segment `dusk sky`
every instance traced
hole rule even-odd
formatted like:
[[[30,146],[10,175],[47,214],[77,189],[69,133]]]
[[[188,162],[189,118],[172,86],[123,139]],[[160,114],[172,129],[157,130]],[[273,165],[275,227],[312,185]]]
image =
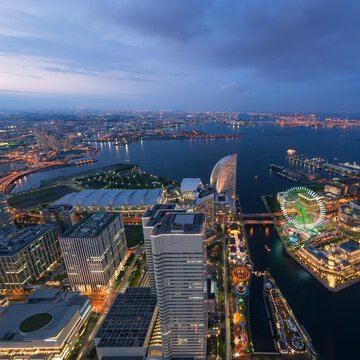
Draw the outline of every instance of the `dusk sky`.
[[[360,0],[190,0],[98,1],[2,0],[0,4],[0,108],[19,109],[33,108],[148,109],[231,111],[333,111],[360,112]]]

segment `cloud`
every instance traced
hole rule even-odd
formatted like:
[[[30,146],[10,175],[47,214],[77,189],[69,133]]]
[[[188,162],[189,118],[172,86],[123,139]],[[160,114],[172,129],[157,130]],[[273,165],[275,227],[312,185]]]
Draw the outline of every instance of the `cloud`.
[[[215,107],[224,110],[238,106],[238,95],[250,94],[243,97],[241,106],[253,110],[268,107],[281,110],[290,105],[295,110],[335,109],[347,107],[360,110],[360,46],[359,0],[321,0],[196,0],[129,0],[101,2],[88,0],[54,2],[40,1],[18,1],[4,0],[1,5],[2,18],[0,25],[1,70],[6,75],[0,82],[2,88],[30,91],[54,91],[65,94],[76,91],[83,95],[115,96],[126,93],[152,102],[154,107],[193,107],[200,103],[202,108]],[[14,57],[23,61],[12,61]]]
[[[248,93],[248,90],[242,87],[239,83],[235,82],[231,82],[221,86],[220,90],[223,92],[233,94],[238,94],[243,95]]]
[[[126,27],[142,34],[147,37],[156,36],[172,39],[179,41],[188,41],[194,38],[202,35],[208,31],[210,25],[206,23],[205,19],[212,2],[211,0],[185,0],[181,1],[169,0],[137,1],[130,0],[113,3],[102,3],[98,10],[103,15],[105,20],[109,20],[121,27]]]

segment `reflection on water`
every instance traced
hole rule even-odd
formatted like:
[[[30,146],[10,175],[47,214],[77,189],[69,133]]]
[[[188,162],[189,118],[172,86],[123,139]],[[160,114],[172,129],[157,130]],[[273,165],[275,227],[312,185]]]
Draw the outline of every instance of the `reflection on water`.
[[[265,237],[269,237],[270,230],[268,226],[266,227],[265,228]]]
[[[360,286],[356,285],[335,294],[328,291],[321,285],[306,271],[290,257],[286,253],[274,227],[268,227],[270,237],[266,238],[266,228],[261,228],[257,231],[251,232],[251,228],[247,228],[251,256],[256,271],[268,269],[274,277],[277,283],[293,310],[299,321],[309,333],[317,350],[325,360],[350,359],[356,350],[355,336],[360,320],[360,313],[357,309],[360,296]],[[273,250],[268,254],[263,247],[266,242]],[[338,333],[333,329],[341,329]]]
[[[274,194],[289,188],[295,185],[269,172],[269,163],[285,164],[286,149],[293,148],[299,153],[322,157],[330,160],[339,156],[339,161],[360,162],[358,147],[360,135],[360,129],[318,129],[315,134],[313,129],[280,128],[271,126],[261,127],[243,127],[239,129],[212,124],[201,126],[201,130],[211,133],[241,132],[242,138],[231,141],[227,140],[193,141],[148,141],[130,144],[121,148],[101,143],[96,144],[100,149],[97,162],[90,165],[76,166],[36,173],[27,176],[27,183],[19,181],[15,191],[28,189],[39,186],[41,181],[55,178],[59,176],[80,174],[87,169],[95,169],[125,161],[140,165],[142,169],[160,176],[164,176],[181,181],[185,177],[200,177],[205,183],[209,182],[210,173],[215,163],[222,157],[237,152],[238,156],[237,190],[245,213],[265,212],[264,206],[260,196],[264,194]],[[263,270],[269,268],[280,288],[299,319],[313,338],[315,346],[326,360],[339,359],[351,359],[358,350],[356,338],[360,321],[359,303],[360,295],[360,284],[333,295],[320,285],[292,259],[288,257],[274,229],[267,227],[251,227],[248,231],[251,255],[255,263],[255,269]],[[272,250],[269,254],[264,248],[265,241]],[[253,180],[257,174],[258,182]]]

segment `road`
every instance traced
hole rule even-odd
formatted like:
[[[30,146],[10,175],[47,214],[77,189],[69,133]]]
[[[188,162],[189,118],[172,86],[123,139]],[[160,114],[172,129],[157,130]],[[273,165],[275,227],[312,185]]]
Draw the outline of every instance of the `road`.
[[[93,340],[103,321],[105,317],[109,311],[119,292],[121,293],[125,291],[128,286],[128,281],[129,277],[134,269],[136,262],[140,256],[142,256],[144,250],[143,246],[139,246],[135,254],[135,256],[131,264],[126,271],[119,285],[116,290],[111,291],[107,298],[105,303],[104,310],[98,320],[92,332],[83,347],[83,349],[78,356],[77,360],[82,360],[86,359],[93,345]]]
[[[224,238],[223,253],[223,258],[224,266],[223,264],[224,276],[224,284],[225,306],[225,324],[226,346],[226,360],[231,360],[232,358],[231,351],[232,353],[231,342],[230,320],[229,317],[230,313],[229,306],[228,292],[227,271],[227,266],[226,251],[225,240]]]

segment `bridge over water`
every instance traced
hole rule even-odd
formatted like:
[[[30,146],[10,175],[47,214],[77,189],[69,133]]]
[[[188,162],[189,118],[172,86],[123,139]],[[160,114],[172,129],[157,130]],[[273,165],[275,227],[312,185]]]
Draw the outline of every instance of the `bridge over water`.
[[[263,225],[261,224],[267,225],[274,224],[274,218],[277,217],[281,216],[283,214],[280,212],[276,212],[274,213],[263,213],[243,214],[241,216],[241,223],[245,225],[257,225],[255,224]]]

